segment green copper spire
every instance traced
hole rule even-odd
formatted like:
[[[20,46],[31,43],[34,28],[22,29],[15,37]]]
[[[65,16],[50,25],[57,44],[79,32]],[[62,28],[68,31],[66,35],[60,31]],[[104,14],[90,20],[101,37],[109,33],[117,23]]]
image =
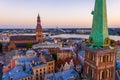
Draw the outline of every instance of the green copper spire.
[[[93,17],[92,31],[90,37],[90,43],[91,41],[92,45],[100,47],[98,46],[108,46],[109,44],[109,40],[110,42],[108,32],[107,17],[106,4],[106,0],[96,0],[95,3],[95,7],[93,13],[92,11]]]

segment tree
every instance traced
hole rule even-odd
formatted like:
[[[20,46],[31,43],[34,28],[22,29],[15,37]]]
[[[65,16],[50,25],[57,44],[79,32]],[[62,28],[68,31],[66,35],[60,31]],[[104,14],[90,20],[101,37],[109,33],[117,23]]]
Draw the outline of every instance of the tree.
[[[27,43],[26,46],[27,49],[32,48],[32,43]]]
[[[52,57],[53,57],[56,62],[57,60],[57,54],[56,53],[52,53]]]
[[[113,46],[115,45],[115,40],[110,39],[112,40],[110,40],[110,45]]]

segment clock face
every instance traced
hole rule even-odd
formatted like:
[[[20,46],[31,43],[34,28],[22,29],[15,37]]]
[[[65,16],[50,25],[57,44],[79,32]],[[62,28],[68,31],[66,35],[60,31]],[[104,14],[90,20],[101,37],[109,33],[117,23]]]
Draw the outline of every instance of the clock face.
[[[93,43],[93,41],[92,37],[89,37],[89,42],[92,43]]]
[[[110,39],[109,38],[105,38],[104,42],[105,44],[109,44],[110,43]]]

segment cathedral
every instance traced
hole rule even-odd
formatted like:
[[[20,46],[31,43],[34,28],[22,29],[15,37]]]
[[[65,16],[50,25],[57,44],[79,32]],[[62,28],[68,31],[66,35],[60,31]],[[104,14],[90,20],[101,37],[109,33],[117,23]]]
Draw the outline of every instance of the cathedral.
[[[40,42],[42,42],[43,41],[42,28],[41,22],[39,14],[38,13],[37,20],[36,33],[36,35],[18,35],[12,36],[10,37],[10,41],[8,47],[8,51],[10,51],[16,49],[22,49],[26,48],[26,46],[28,43],[33,44]]]
[[[115,59],[116,49],[115,47],[111,48],[109,35],[108,33],[107,16],[106,4],[106,0],[95,0],[95,7],[93,12],[92,10],[93,19],[92,30],[91,34],[89,38],[89,44],[85,46],[85,53],[84,64],[84,68],[83,72],[85,77],[90,78],[90,80],[115,80]]]

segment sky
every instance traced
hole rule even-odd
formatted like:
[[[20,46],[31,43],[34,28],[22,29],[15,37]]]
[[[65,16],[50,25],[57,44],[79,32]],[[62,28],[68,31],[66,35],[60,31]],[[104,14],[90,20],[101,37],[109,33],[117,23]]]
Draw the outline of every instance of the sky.
[[[91,12],[94,8],[95,0],[0,0],[0,28],[35,28],[36,26],[36,21],[38,13],[40,14],[42,24],[43,28],[53,28],[57,27],[62,28],[72,28],[77,27],[75,28],[91,27],[92,25],[92,17]],[[108,22],[108,26],[111,27],[119,27],[120,25],[120,0],[106,0],[107,2],[107,6]]]

